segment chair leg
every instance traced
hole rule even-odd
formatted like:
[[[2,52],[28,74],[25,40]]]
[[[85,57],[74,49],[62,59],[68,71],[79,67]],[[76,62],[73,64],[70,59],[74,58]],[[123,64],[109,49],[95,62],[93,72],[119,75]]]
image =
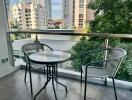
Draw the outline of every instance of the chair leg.
[[[44,70],[44,75],[46,71],[45,72],[45,66],[43,72]]]
[[[84,93],[84,100],[86,100],[86,95],[87,83],[87,68],[85,71],[85,80]]]
[[[104,83],[107,87],[107,78],[105,78]]]
[[[33,96],[33,93],[32,82],[31,69],[30,65],[29,68],[29,72],[30,84],[31,93]]]
[[[115,82],[114,78],[112,78],[114,91],[115,95],[115,100],[117,100],[117,95],[116,91]]]
[[[26,80],[27,71],[28,67],[27,69],[28,65],[26,64],[25,74],[24,79],[25,82]]]
[[[52,77],[52,85],[55,97],[55,100],[57,100],[57,96],[54,84],[54,79]]]
[[[82,67],[81,69],[81,87],[82,85]]]

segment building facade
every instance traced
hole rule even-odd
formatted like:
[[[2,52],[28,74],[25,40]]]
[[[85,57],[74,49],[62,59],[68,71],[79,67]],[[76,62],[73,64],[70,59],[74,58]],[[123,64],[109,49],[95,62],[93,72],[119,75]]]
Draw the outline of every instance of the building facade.
[[[23,29],[46,29],[48,26],[48,20],[51,19],[51,0],[32,0],[31,2],[25,3],[22,2],[12,6],[12,11],[11,9],[13,24],[16,24],[14,25],[18,26],[18,28]]]
[[[32,4],[26,4],[20,3],[16,5],[13,5],[11,10],[12,24],[11,22],[12,26],[11,27],[13,28],[26,29],[30,28],[31,24],[31,12],[30,5]]]
[[[63,1],[62,4],[63,13],[62,11],[63,15],[64,25],[66,28],[72,28],[73,26],[73,1],[75,0],[61,0]]]
[[[51,19],[51,0],[32,0],[31,13],[32,25],[32,29],[44,29],[48,28],[48,20]]]
[[[87,22],[88,22],[94,19],[94,11],[91,9],[87,7],[87,4],[92,0],[63,0],[63,17],[65,24],[65,25],[69,26],[71,25],[75,28],[84,28]]]

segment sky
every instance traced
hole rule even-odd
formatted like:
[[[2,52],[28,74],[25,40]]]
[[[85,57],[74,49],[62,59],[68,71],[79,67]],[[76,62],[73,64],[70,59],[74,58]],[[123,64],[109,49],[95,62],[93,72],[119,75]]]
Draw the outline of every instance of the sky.
[[[62,0],[52,0],[52,18],[62,18]]]
[[[62,18],[62,0],[51,0],[52,7],[51,5],[52,9],[52,17],[53,19],[57,19]],[[9,3],[14,3],[20,1],[31,1],[29,0],[8,0],[11,2]]]

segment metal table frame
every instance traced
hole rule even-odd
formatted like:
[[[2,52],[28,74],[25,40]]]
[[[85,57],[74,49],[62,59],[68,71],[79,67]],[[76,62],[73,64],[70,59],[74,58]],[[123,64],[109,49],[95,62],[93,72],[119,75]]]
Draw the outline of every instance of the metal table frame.
[[[58,81],[57,76],[58,78],[58,68],[57,64],[47,64],[47,80],[43,87],[40,89],[34,97],[34,100],[36,100],[36,98],[41,92],[41,91],[45,89],[49,82],[52,81],[52,85],[55,97],[56,100],[57,100],[57,96],[55,88],[54,83],[55,82],[65,87],[66,93],[68,92],[67,87],[63,84],[59,82]]]
[[[55,100],[57,100],[57,96],[54,83],[57,82],[55,83],[62,85],[65,89],[66,93],[66,95],[68,91],[66,86],[63,84],[59,82],[58,81],[58,64],[63,62],[67,61],[70,57],[67,58],[59,61],[48,62],[42,61],[44,62],[37,60],[32,60],[29,56],[29,60],[32,62],[40,64],[46,64],[47,70],[47,80],[44,85],[36,94],[33,99],[34,100],[36,100],[37,96],[41,93],[41,91],[45,89],[49,82],[52,81],[52,85],[55,97]],[[31,68],[29,67],[29,72],[31,82],[32,81],[31,72]],[[32,82],[31,83],[30,81],[31,91],[32,95],[33,93],[32,86]],[[30,66],[30,64],[28,65]]]

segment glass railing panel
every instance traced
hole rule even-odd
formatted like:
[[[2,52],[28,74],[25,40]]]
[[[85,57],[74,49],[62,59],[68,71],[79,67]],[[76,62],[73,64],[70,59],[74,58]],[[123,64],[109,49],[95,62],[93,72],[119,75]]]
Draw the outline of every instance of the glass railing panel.
[[[14,66],[25,65],[25,62],[23,62],[23,57],[24,55],[21,49],[22,45],[26,44],[27,43],[33,42],[32,38],[31,40],[31,35],[27,33],[22,34],[24,33],[12,33],[11,35],[10,33],[10,38],[11,42],[10,42],[12,46],[12,48],[14,59]]]
[[[80,72],[81,65],[80,64],[80,58],[81,58],[80,54],[87,51],[100,49],[101,48],[105,48],[107,44],[108,46],[106,47],[119,47],[123,48],[128,51],[127,52],[128,54],[120,68],[117,74],[116,79],[128,81],[132,81],[132,66],[131,68],[132,62],[132,43],[131,39],[125,39],[113,36],[115,37],[113,38],[111,37],[107,38],[104,36],[98,36],[94,35],[89,36],[71,35],[57,35],[51,34],[53,35],[43,34],[37,34],[37,39],[36,38],[36,34],[34,34],[30,33],[30,35],[27,33],[17,33],[19,37],[23,34],[23,35],[27,37],[18,38],[16,35],[15,39],[13,39],[11,43],[12,43],[13,50],[15,59],[15,63],[18,64],[25,65],[25,63],[23,61],[23,54],[21,50],[21,48],[23,45],[24,44],[32,42],[34,42],[37,40],[40,42],[48,45],[54,49],[55,50],[60,50],[70,52],[72,55],[71,59],[68,61],[58,65],[59,68],[65,70],[75,72]],[[108,45],[107,43],[108,41]],[[29,35],[26,35],[27,34]]]

